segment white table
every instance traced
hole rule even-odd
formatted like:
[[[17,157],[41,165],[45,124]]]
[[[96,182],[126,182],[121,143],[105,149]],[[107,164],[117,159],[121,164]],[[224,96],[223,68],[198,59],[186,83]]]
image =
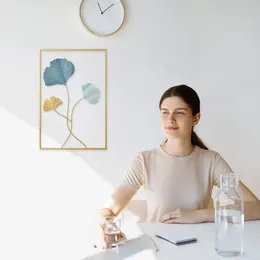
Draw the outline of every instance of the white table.
[[[117,252],[113,249],[103,250],[95,253],[94,251],[83,260],[110,260],[125,259],[129,260],[142,259],[174,260],[191,259],[209,260],[226,259],[237,259],[260,260],[260,221],[245,221],[244,250],[243,255],[235,258],[225,258],[219,257],[215,252],[214,247],[215,223],[191,224],[173,224],[151,223],[146,223],[138,224],[142,232],[139,232],[132,227],[128,229],[133,231],[128,242],[126,244],[119,247]],[[174,232],[178,232],[187,234],[191,234],[199,239],[197,243],[177,246],[161,239],[156,237],[152,237],[160,251],[155,252],[153,245],[149,238],[146,234],[153,235],[154,232],[165,229]],[[132,235],[135,231],[136,235]]]

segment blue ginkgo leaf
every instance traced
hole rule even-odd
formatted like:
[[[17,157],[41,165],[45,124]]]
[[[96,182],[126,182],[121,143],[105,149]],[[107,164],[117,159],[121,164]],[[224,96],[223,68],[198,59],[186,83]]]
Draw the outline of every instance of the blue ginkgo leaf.
[[[68,80],[73,74],[75,70],[75,68],[72,62],[71,62],[66,59],[59,59],[59,58],[50,62],[50,67],[46,67],[44,71],[43,77],[46,86],[51,86],[59,84],[64,85],[66,84]]]
[[[100,90],[91,83],[87,83],[82,86],[83,96],[83,98],[89,102],[91,104],[97,104],[99,102],[101,94]]]

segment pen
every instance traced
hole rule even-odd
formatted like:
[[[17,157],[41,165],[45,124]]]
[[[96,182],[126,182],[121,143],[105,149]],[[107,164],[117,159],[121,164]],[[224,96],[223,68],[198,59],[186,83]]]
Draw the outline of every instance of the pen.
[[[155,236],[162,239],[166,241],[174,244],[173,242],[165,238],[160,236],[160,235],[155,234]]]
[[[149,236],[149,237],[153,244],[156,250],[156,251],[160,251],[159,250],[156,244],[151,236]]]

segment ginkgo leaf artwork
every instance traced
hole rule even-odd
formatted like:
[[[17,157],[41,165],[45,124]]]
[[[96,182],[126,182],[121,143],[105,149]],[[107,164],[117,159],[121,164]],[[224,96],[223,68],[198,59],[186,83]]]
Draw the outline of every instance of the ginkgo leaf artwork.
[[[58,50],[50,50],[41,50],[40,56],[41,68],[41,109],[40,132],[40,149],[71,149],[102,150],[106,149],[106,122],[106,50]],[[54,142],[48,140],[54,140]]]
[[[51,99],[46,99],[44,102],[43,109],[44,111],[55,110],[56,112],[56,108],[60,105],[62,104],[62,103],[61,99],[57,98],[53,96],[51,97],[49,98]]]

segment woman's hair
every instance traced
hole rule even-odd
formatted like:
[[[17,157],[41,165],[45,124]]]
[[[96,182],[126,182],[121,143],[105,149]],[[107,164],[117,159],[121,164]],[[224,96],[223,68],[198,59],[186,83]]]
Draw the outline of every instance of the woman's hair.
[[[193,116],[200,112],[200,100],[195,90],[194,90],[190,87],[186,85],[178,85],[173,87],[172,87],[165,91],[160,100],[159,104],[159,108],[161,109],[161,105],[163,101],[167,98],[172,97],[178,97],[180,98],[188,104],[191,109],[192,113]],[[192,144],[200,147],[203,149],[208,150],[208,148],[203,142],[196,134],[192,127],[191,140]]]

